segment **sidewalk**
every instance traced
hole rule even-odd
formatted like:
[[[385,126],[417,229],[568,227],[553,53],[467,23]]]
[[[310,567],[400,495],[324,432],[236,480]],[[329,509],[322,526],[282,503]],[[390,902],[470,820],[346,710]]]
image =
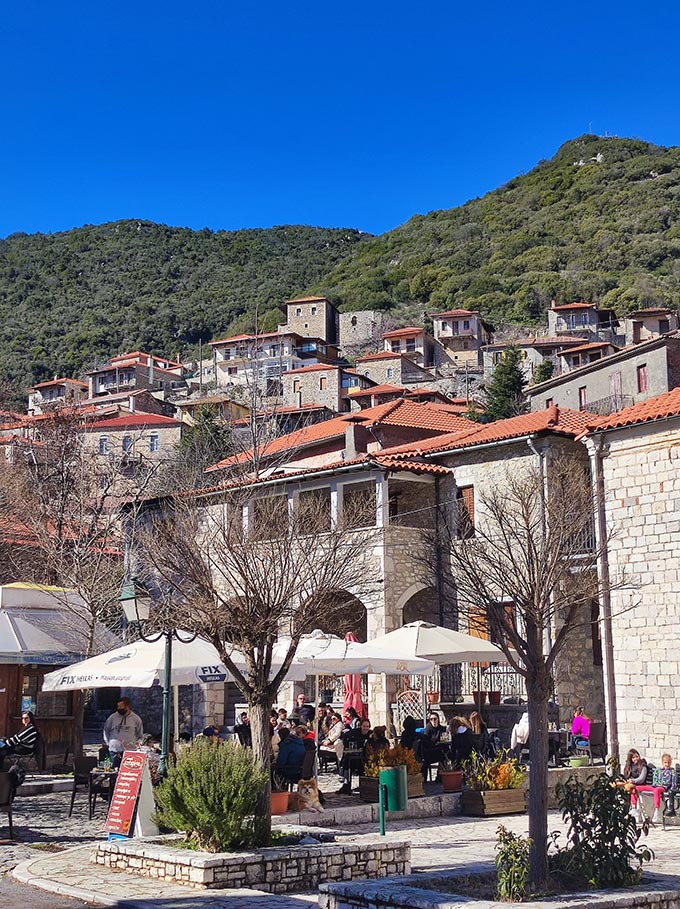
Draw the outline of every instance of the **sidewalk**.
[[[256,890],[199,891],[109,870],[89,863],[91,844],[56,854],[45,854],[29,858],[15,868],[15,875],[20,881],[61,894],[103,905],[124,907],[128,909],[189,909],[200,906],[208,899],[211,909],[307,909],[310,903],[316,904],[317,893],[276,896]],[[489,867],[493,861],[496,829],[500,822],[515,832],[526,833],[527,818],[523,815],[504,818],[474,819],[463,817],[421,819],[388,823],[387,839],[409,839],[412,844],[412,863],[414,873],[465,867],[471,871]],[[680,833],[677,828],[665,830],[656,828],[644,840],[655,852],[657,857],[648,868],[657,875],[663,875],[668,888],[680,887]],[[333,829],[337,834],[374,840],[377,832],[376,825],[353,825],[351,830]],[[559,813],[550,812],[549,830],[564,830]]]

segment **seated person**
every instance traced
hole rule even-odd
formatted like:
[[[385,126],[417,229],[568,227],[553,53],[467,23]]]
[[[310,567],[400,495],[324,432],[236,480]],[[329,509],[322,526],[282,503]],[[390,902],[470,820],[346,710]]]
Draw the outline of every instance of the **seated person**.
[[[361,724],[361,720],[356,710],[352,706],[345,708],[344,715],[344,722],[346,727],[350,729],[359,729]]]
[[[591,719],[585,714],[583,706],[576,706],[571,726],[571,733],[575,744],[579,746],[587,746],[589,743]]]
[[[304,740],[285,726],[278,733],[280,739],[275,768],[277,772],[291,782],[297,782],[302,776],[302,767],[306,751]]]
[[[196,736],[197,739],[204,738],[208,740],[213,743],[219,742],[219,738],[218,731],[216,727],[212,725],[204,727],[201,733]]]
[[[336,756],[339,764],[342,759],[344,751],[344,745],[342,739],[342,735],[345,730],[339,714],[333,713],[330,718],[329,730],[326,736],[321,742],[320,747],[320,751],[325,752],[333,752]]]
[[[375,726],[370,733],[364,747],[365,754],[367,759],[382,751],[389,749],[390,745],[389,741],[386,736],[386,726]]]
[[[11,754],[20,755],[30,755],[34,754],[39,733],[34,721],[34,714],[30,711],[22,711],[21,719],[22,727],[20,731],[14,735],[6,739],[0,739],[0,770],[2,769],[5,757]]]
[[[428,716],[428,721],[421,737],[421,753],[423,762],[422,769],[423,777],[426,778],[428,768],[431,764],[440,762],[447,756],[441,743],[441,739],[445,729],[441,726],[439,714],[433,710]]]
[[[247,747],[252,747],[252,731],[250,726],[248,714],[245,711],[240,714],[239,721],[234,727],[234,731],[237,736],[240,745]]]
[[[417,726],[417,721],[413,716],[409,715],[404,718],[403,729],[400,739],[400,746],[414,750],[420,735],[416,732]]]
[[[291,713],[291,718],[294,717],[300,720],[306,724],[313,722],[315,715],[315,710],[313,705],[306,703],[306,698],[304,694],[299,694],[296,698],[296,704]]]
[[[475,711],[469,716],[469,723],[474,750],[483,755],[489,755],[491,747],[488,730],[483,718],[479,712]]]
[[[357,771],[360,775],[363,771],[365,750],[371,735],[371,727],[370,720],[362,720],[359,728],[351,729],[345,732],[342,737],[344,749],[343,757],[339,765],[339,769],[343,784],[338,793],[343,794],[350,794],[352,771]]]
[[[191,745],[191,736],[189,732],[184,731],[179,733],[174,749],[175,759],[178,759],[183,756]]]
[[[667,806],[664,813],[668,816],[676,816],[675,799],[678,792],[678,778],[676,769],[673,768],[671,754],[665,753],[661,757],[663,767],[654,769],[652,779],[652,785],[655,787],[661,787],[667,797]]]
[[[450,750],[451,759],[459,764],[468,759],[475,748],[475,743],[470,725],[467,719],[462,716],[454,716],[451,720],[448,727],[451,739]]]
[[[665,790],[660,786],[648,785],[648,766],[647,762],[636,749],[630,749],[622,773],[625,780],[632,784],[631,795],[631,810],[637,820],[642,820],[642,815],[638,803],[638,792],[649,792],[653,793],[654,811],[651,823],[658,823],[660,816],[661,799]]]

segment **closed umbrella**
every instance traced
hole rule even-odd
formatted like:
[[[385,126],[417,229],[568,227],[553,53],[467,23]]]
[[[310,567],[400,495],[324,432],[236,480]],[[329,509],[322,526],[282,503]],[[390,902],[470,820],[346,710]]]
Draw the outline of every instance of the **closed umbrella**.
[[[366,719],[368,716],[368,709],[362,698],[362,682],[361,675],[357,673],[345,674],[343,678],[343,691],[344,699],[343,708],[345,711],[349,707],[354,709],[361,719]],[[345,636],[346,641],[354,643],[359,643],[353,632],[349,632]]]

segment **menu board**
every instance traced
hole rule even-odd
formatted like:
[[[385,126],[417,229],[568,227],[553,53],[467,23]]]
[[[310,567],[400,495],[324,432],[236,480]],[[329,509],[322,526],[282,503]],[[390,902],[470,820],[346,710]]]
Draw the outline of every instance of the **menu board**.
[[[142,778],[148,756],[144,752],[125,751],[118,771],[114,790],[110,803],[106,824],[106,830],[110,833],[126,836],[132,836],[131,828],[135,817],[135,813],[142,783]]]

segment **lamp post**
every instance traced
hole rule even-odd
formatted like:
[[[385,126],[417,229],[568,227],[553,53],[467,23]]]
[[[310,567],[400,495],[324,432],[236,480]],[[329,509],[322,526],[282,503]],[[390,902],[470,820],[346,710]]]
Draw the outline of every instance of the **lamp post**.
[[[164,638],[165,645],[164,660],[161,753],[158,769],[158,776],[162,778],[167,774],[170,750],[171,702],[172,654],[173,638],[188,643],[196,638],[196,633],[185,639],[171,624],[171,588],[167,588],[164,614],[160,615],[160,628],[148,634],[144,633],[144,624],[150,620],[153,599],[148,588],[133,576],[121,589],[120,603],[128,623],[137,626],[140,638],[146,642],[154,642]]]

